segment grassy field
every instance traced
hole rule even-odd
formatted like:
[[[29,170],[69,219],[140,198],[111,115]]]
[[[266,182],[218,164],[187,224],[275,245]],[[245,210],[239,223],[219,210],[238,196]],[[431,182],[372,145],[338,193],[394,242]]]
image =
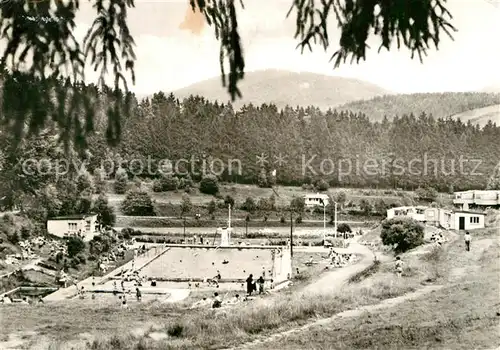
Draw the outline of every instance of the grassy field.
[[[314,192],[300,187],[282,186],[275,186],[274,190],[270,188],[260,188],[254,185],[232,184],[219,184],[220,191],[219,195],[222,197],[229,195],[233,197],[237,207],[243,203],[247,197],[253,198],[255,202],[262,198],[269,198],[273,193],[276,197],[276,205],[279,207],[287,206],[294,197],[299,197]],[[324,192],[333,196],[340,192],[346,193],[346,204],[351,203],[356,206],[363,198],[373,204],[381,199],[388,204],[395,203],[399,205],[410,204],[414,201],[414,193],[410,191],[380,190],[373,189],[332,188]],[[169,208],[169,205],[178,206],[181,202],[185,191],[173,191],[157,193],[152,192],[152,182],[142,182],[141,189],[148,191],[156,203],[157,208],[162,212],[161,215],[177,215],[175,208]],[[203,194],[196,190],[194,190],[188,194],[193,205],[203,207],[216,197]],[[113,193],[111,182],[108,184],[109,192],[107,193],[110,204],[114,206],[118,214],[121,214],[120,204],[126,196]],[[443,194],[441,200],[449,202],[451,198],[448,194]],[[246,215],[242,213],[242,218]],[[233,213],[237,216],[238,212]]]
[[[485,126],[490,120],[498,125],[500,124],[500,104],[490,106],[471,110],[461,113],[453,115],[451,118],[460,120],[465,123],[470,122],[474,124],[478,124],[481,127]]]

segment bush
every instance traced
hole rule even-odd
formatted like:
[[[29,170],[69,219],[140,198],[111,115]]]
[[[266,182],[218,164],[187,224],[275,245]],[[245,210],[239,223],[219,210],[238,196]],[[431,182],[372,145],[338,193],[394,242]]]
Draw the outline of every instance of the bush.
[[[182,196],[182,200],[180,208],[181,208],[181,216],[182,216],[187,213],[189,213],[192,209],[193,206],[192,205],[190,198],[187,194],[185,194]]]
[[[428,188],[418,188],[415,192],[419,200],[429,202],[433,202],[437,199],[438,195],[438,194],[437,190],[431,187],[426,187]]]
[[[344,192],[338,192],[335,196],[335,201],[342,207],[346,201],[347,199],[346,193]],[[352,207],[352,202],[351,205]],[[348,205],[349,207],[349,204]]]
[[[23,240],[27,240],[30,236],[30,231],[26,226],[22,226],[20,232],[21,230],[21,237]]]
[[[84,264],[86,263],[86,259],[84,255],[82,254],[78,254],[76,257],[76,258],[79,263],[80,264]]]
[[[113,208],[109,205],[106,195],[101,194],[94,203],[93,210],[98,216],[98,221],[100,225],[107,226],[113,226],[116,221],[116,217]]]
[[[313,213],[316,214],[323,214],[325,210],[327,209],[322,206],[318,205],[316,205],[313,209]]]
[[[268,176],[265,169],[263,168],[259,174],[258,177],[257,181],[259,187],[264,188],[271,187],[271,185],[269,181],[268,180]]]
[[[159,192],[163,192],[163,185],[161,180],[159,179],[155,179],[153,182],[152,189],[153,191],[158,193]]]
[[[327,182],[323,179],[321,179],[316,182],[316,187],[318,191],[324,191],[328,190],[329,186],[328,182]]]
[[[347,224],[346,223],[342,223],[338,225],[337,231],[340,233],[351,233],[352,231],[351,227]]]
[[[301,224],[302,222],[302,216],[298,216],[295,220],[296,224]]]
[[[17,233],[18,232],[16,232],[12,233],[12,234],[8,236],[8,239],[12,244],[17,245],[19,242],[20,241],[19,236]]]
[[[127,173],[123,168],[119,168],[121,169],[118,169],[115,175],[114,189],[116,194],[123,194],[125,193],[127,189],[128,177]]]
[[[381,238],[384,245],[393,246],[396,253],[401,253],[416,247],[424,243],[424,228],[415,220],[408,218],[395,218],[382,221],[382,227]]]
[[[180,182],[178,178],[170,175],[168,175],[161,178],[160,181],[162,185],[163,191],[174,191],[178,189],[180,185]]]
[[[187,187],[193,187],[194,184],[192,179],[190,175],[191,174],[187,174],[186,177],[183,178],[184,186]]]
[[[366,215],[369,215],[371,213],[372,209],[372,205],[367,201],[363,199],[360,203],[360,208],[362,212]]]
[[[272,204],[269,199],[265,198],[260,198],[257,204],[258,209],[261,211],[270,211],[274,208],[272,208]]]
[[[281,216],[280,221],[280,223],[284,224],[286,221],[286,220],[284,216]]]
[[[224,205],[226,208],[229,207],[230,204],[232,209],[233,208],[234,210],[235,201],[233,197],[229,195],[225,195],[227,196],[224,199]]]
[[[66,243],[67,247],[68,256],[71,258],[82,252],[85,248],[85,244],[83,240],[81,238],[77,237],[69,237]]]
[[[141,191],[129,191],[127,194],[125,199],[122,204],[122,208],[123,212],[127,215],[134,216],[155,216],[154,206],[151,198],[147,192]]]
[[[218,193],[219,192],[218,181],[216,176],[214,175],[208,175],[203,177],[200,183],[200,192],[201,192],[205,194],[214,195]]]
[[[208,210],[209,215],[211,215],[216,212],[217,207],[215,201],[212,199],[209,203],[207,207],[207,212]]]
[[[254,212],[257,208],[255,201],[251,197],[247,197],[241,208],[243,210],[250,212]]]
[[[385,216],[387,213],[388,205],[383,201],[385,200],[380,199],[375,205],[375,212],[380,215]]]
[[[294,197],[291,201],[290,206],[292,210],[296,212],[301,213],[304,211],[305,205],[305,199],[302,197]]]

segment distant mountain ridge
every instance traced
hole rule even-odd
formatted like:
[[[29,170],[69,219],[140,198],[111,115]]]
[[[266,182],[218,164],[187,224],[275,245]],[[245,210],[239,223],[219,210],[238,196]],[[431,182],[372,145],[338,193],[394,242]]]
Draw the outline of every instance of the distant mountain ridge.
[[[355,101],[338,107],[339,110],[349,110],[358,113],[362,113],[368,116],[371,121],[381,121],[385,115],[389,119],[399,116],[413,114],[418,117],[421,114],[431,115],[436,118],[460,118],[464,122],[470,121],[474,124],[484,125],[489,120],[499,123],[499,117],[498,109],[494,107],[500,104],[500,93],[471,92],[448,92],[444,93],[422,93],[410,94],[388,95],[374,98],[369,100]]]
[[[300,73],[281,70],[264,70],[245,73],[245,77],[239,86],[243,96],[232,104],[236,109],[246,104],[260,105],[264,103],[274,103],[279,109],[288,106],[313,106],[326,110],[352,101],[369,99],[392,93],[374,84],[351,78],[337,77],[305,72]],[[184,98],[190,95],[200,95],[211,101],[218,101],[225,104],[230,98],[226,89],[222,87],[220,77],[215,77],[172,92],[179,98]]]

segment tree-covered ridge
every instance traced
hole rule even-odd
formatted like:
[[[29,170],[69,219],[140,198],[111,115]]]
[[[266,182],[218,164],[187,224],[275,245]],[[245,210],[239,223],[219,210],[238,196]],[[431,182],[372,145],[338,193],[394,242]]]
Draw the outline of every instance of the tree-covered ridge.
[[[464,92],[447,92],[445,93],[423,93],[413,94],[387,95],[373,98],[368,100],[363,100],[348,103],[338,108],[354,111],[352,112],[366,114],[374,121],[381,121],[386,115],[390,120],[395,116],[407,115],[413,112],[416,116],[423,112],[436,118],[444,118],[452,116],[456,114],[475,109],[500,104],[500,94],[496,93]]]
[[[239,159],[244,167],[241,175],[225,174],[223,180],[250,183],[257,183],[261,168],[256,162],[256,156],[263,154],[268,155],[267,171],[277,169],[277,182],[284,184],[300,184],[311,179],[323,178],[335,186],[370,186],[414,188],[431,184],[443,190],[454,188],[484,188],[500,156],[500,129],[495,123],[489,123],[484,128],[450,119],[436,119],[426,113],[403,115],[392,120],[385,119],[380,122],[372,122],[370,116],[349,111],[329,111],[325,113],[314,107],[277,109],[274,105],[246,106],[236,112],[229,106],[209,102],[200,97],[190,97],[179,103],[173,95],[167,96],[160,93],[138,105],[137,111],[125,124],[123,142],[117,151],[124,158],[134,156],[173,160],[181,158],[199,157],[204,154],[224,160],[227,165],[230,159]],[[361,169],[366,162],[375,162],[378,174]],[[286,156],[286,163],[281,166],[274,164],[274,156]],[[331,164],[339,166],[351,164],[353,170],[346,174],[347,169],[331,169]],[[304,163],[311,165],[303,173]],[[433,167],[439,168],[436,175]],[[460,168],[460,158],[464,165]],[[357,163],[360,170],[354,169]]]

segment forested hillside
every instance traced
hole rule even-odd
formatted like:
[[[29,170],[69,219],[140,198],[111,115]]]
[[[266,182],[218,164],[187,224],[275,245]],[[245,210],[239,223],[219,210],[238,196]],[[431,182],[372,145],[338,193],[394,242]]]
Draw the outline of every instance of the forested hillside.
[[[482,108],[500,103],[500,93],[468,92],[448,92],[446,93],[425,93],[413,94],[387,95],[366,100],[351,102],[337,108],[349,110],[355,113],[364,113],[373,121],[381,121],[386,116],[390,119],[396,116],[403,116],[411,113],[418,115],[425,113],[436,118],[445,118],[460,113],[478,108]]]
[[[26,158],[75,161],[80,171],[82,161],[92,174],[102,167],[111,178],[120,166],[127,170],[130,177],[160,177],[157,167],[160,160],[182,161],[176,171],[189,172],[194,180],[199,180],[203,171],[210,172],[210,163],[223,181],[266,185],[271,174],[276,168],[276,182],[285,185],[299,185],[323,178],[333,186],[395,188],[414,189],[420,186],[430,185],[442,191],[485,188],[500,157],[500,127],[490,122],[484,128],[454,120],[433,118],[427,111],[374,122],[371,115],[348,110],[322,112],[317,108],[286,108],[279,110],[275,105],[245,106],[236,113],[231,106],[214,103],[200,97],[190,97],[180,102],[174,95],[155,94],[151,100],[137,101],[132,94],[128,103],[131,113],[123,113],[121,128],[121,141],[117,147],[112,148],[106,143],[107,117],[105,107],[117,97],[110,91],[101,92],[93,86],[81,87],[92,98],[95,115],[93,123],[95,130],[88,139],[88,152],[82,157],[71,151],[70,156],[63,154],[52,131],[33,139],[25,139],[20,148],[14,149],[10,134],[4,125],[0,138],[3,154],[0,166],[1,197],[7,194],[19,198],[16,193],[27,193],[33,197],[33,209],[43,207],[43,196],[48,196],[59,185],[69,186],[64,179],[45,174],[31,175],[25,173],[22,165]],[[81,207],[87,205],[87,195],[78,194],[77,183],[72,183],[60,205],[64,206],[66,201],[79,202]],[[463,94],[462,106],[475,107],[485,102],[475,94]],[[412,109],[410,96],[405,96],[409,104],[408,111]],[[259,165],[257,156],[263,156],[265,161]],[[122,110],[126,109],[125,100],[120,100]],[[430,104],[431,113],[438,110]]]

